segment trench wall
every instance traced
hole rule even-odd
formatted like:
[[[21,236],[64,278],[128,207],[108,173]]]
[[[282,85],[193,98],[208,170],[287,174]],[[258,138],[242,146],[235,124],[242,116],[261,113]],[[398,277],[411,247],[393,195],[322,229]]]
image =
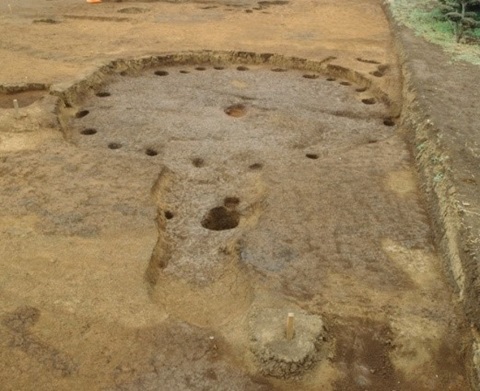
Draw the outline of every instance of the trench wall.
[[[433,224],[434,239],[443,261],[445,271],[472,327],[472,343],[465,353],[469,364],[470,382],[473,390],[480,390],[480,336],[476,330],[480,329],[480,295],[478,247],[477,241],[472,240],[474,235],[468,223],[458,195],[448,139],[445,135],[448,130],[443,128],[432,116],[427,103],[422,95],[417,92],[420,81],[417,77],[413,63],[415,59],[409,51],[406,27],[402,26],[395,20],[389,2],[384,2],[384,10],[390,23],[403,78],[403,107],[399,125],[405,131],[420,179],[422,189]],[[414,37],[420,40],[424,38]]]

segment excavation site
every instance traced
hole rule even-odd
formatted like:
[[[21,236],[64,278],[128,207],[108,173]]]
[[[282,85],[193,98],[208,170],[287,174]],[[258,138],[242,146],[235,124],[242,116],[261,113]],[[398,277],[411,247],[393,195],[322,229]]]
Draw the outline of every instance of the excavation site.
[[[107,1],[94,5],[82,2],[53,0],[42,5],[28,1],[5,12],[1,20],[6,39],[0,50],[7,65],[0,73],[0,159],[2,211],[0,215],[0,377],[3,390],[308,390],[475,390],[477,361],[474,282],[452,248],[455,220],[449,217],[452,192],[435,167],[447,160],[434,160],[434,143],[426,136],[431,122],[420,122],[415,96],[388,11],[379,1],[339,2],[169,2]],[[22,32],[37,46],[22,47],[17,33]],[[49,41],[51,34],[62,37],[57,45]],[[100,38],[89,41],[92,30]],[[344,9],[340,22],[334,17]]]

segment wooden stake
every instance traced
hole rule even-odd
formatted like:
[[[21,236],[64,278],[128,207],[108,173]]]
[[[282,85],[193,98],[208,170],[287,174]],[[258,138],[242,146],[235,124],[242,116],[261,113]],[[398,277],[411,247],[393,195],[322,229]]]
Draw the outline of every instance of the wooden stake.
[[[286,336],[287,340],[292,340],[294,335],[294,313],[288,313],[286,328]]]
[[[15,110],[15,114],[16,118],[19,118],[20,117],[19,112],[19,107],[17,99],[14,99],[13,101],[13,105]]]

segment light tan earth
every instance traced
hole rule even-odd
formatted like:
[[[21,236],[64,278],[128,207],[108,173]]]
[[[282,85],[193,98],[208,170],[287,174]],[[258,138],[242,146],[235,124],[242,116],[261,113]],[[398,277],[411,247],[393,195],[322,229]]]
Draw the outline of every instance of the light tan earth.
[[[45,93],[34,91],[0,97],[1,212],[0,217],[0,384],[8,390],[469,390],[465,348],[470,333],[442,269],[440,258],[433,245],[430,223],[402,128],[383,124],[383,120],[399,116],[401,89],[400,73],[389,29],[379,1],[301,1],[283,4],[213,3],[105,2],[99,5],[56,0],[1,3],[0,83],[5,90],[37,83],[61,92],[110,60],[188,51],[244,51],[294,56],[325,63],[324,72],[333,74],[336,64],[352,71],[334,81],[304,78],[305,71],[270,72],[273,65],[245,64],[249,71],[236,71],[237,62],[214,56],[227,69],[215,70],[212,62],[196,62],[195,54],[187,64],[156,67],[140,72],[106,74],[82,96],[59,102],[51,96],[26,106]],[[315,315],[324,321],[315,364],[287,379],[268,376],[256,354],[252,336],[268,333],[250,331],[263,307],[265,313],[281,311]],[[238,226],[219,231],[205,229],[202,220],[210,208],[221,207],[239,216]],[[20,102],[20,119],[8,105],[13,98]],[[374,83],[365,92],[357,92],[368,84],[354,70]],[[169,71],[165,78],[153,75],[156,68]],[[92,92],[111,91],[111,97],[96,97]],[[375,106],[361,103],[368,97],[377,99]],[[223,110],[237,104],[233,117]],[[93,128],[98,133],[83,136],[82,131]],[[90,110],[84,118],[74,118],[82,110]],[[381,90],[390,98],[384,105]],[[107,147],[118,142],[120,149]]]

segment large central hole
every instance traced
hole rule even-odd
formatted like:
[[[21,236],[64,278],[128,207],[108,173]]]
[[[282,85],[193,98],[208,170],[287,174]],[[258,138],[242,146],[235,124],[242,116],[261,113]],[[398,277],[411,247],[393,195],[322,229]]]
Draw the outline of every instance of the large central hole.
[[[201,223],[204,228],[217,231],[226,230],[232,229],[237,227],[239,223],[240,217],[239,213],[235,210],[231,210],[223,206],[219,207],[216,207],[210,210],[202,219]]]

